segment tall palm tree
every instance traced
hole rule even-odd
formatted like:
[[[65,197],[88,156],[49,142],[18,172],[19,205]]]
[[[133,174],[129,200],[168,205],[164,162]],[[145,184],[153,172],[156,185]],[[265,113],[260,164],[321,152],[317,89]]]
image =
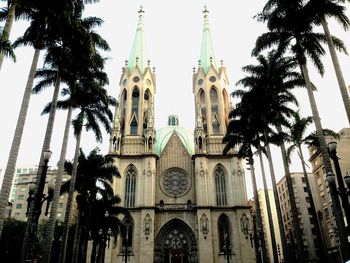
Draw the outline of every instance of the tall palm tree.
[[[321,43],[326,43],[326,38],[324,34],[318,33],[314,33],[311,21],[303,5],[304,1],[270,0],[261,14],[258,16],[259,20],[267,22],[269,32],[263,34],[257,39],[253,54],[258,54],[263,50],[272,46],[277,45],[278,51],[282,53],[289,50],[293,55],[300,66],[305,82],[312,113],[318,139],[320,143],[320,148],[326,173],[332,172],[332,168],[324,136],[322,131],[322,127],[313,91],[313,87],[310,81],[307,64],[307,55],[315,65],[320,73],[323,74],[324,70],[320,57],[326,53]],[[333,214],[336,220],[336,224],[340,233],[344,233],[345,227],[341,213],[339,199],[332,195],[333,209]],[[346,258],[350,257],[350,251],[348,243],[344,235],[340,235],[340,241],[343,254]],[[345,50],[343,43],[338,39],[332,36],[334,45],[340,50]],[[299,257],[302,257],[302,250],[299,243],[298,251]]]
[[[232,96],[242,96],[241,102],[237,103],[236,107],[230,113],[231,120],[230,121],[227,128],[227,132],[222,141],[226,143],[223,154],[228,154],[231,149],[236,149],[238,146],[238,151],[237,156],[240,158],[245,158],[247,161],[251,175],[254,197],[255,208],[257,224],[257,238],[260,246],[258,249],[257,253],[258,262],[267,262],[268,258],[266,253],[265,240],[263,229],[258,192],[256,181],[253,153],[253,147],[257,149],[258,148],[259,140],[257,134],[257,126],[252,117],[253,116],[250,111],[250,104],[244,98],[245,91],[239,90],[232,93]]]
[[[279,225],[281,236],[282,247],[285,260],[289,259],[286,240],[285,238],[283,221],[279,203],[279,197],[276,182],[274,168],[271,156],[270,144],[271,140],[276,142],[276,134],[269,126],[279,126],[287,124],[285,119],[292,111],[289,107],[290,103],[298,104],[290,90],[304,83],[299,73],[295,72],[295,67],[297,66],[292,57],[283,57],[277,50],[272,50],[265,56],[261,55],[257,56],[258,64],[245,66],[243,70],[248,74],[237,83],[249,89],[249,92],[252,114],[255,115],[255,121],[261,124],[259,132],[264,142],[264,146],[269,164],[270,171]],[[296,210],[293,193],[289,191],[292,209]],[[286,178],[290,177],[288,169],[286,169]],[[298,228],[297,222],[295,227]],[[260,114],[261,111],[265,114]]]
[[[312,193],[309,180],[306,169],[306,164],[302,149],[302,145],[305,144],[318,148],[319,146],[315,133],[305,136],[306,129],[312,122],[312,117],[301,117],[298,111],[292,114],[292,122],[286,139],[291,145],[287,149],[287,158],[290,164],[291,160],[291,156],[294,151],[297,151],[297,154],[301,162],[305,182],[307,187],[307,191],[310,202],[310,206],[311,210],[317,237],[316,242],[320,252],[322,253],[321,258],[328,258],[327,249],[325,246],[324,239],[321,231]],[[333,131],[328,129],[323,130],[324,135],[330,135],[334,137],[339,135]]]
[[[19,114],[7,164],[5,171],[3,183],[0,194],[0,236],[3,228],[5,206],[8,199],[14,173],[25,122],[31,95],[35,72],[39,58],[40,50],[45,48],[47,44],[57,39],[57,35],[54,26],[60,16],[58,11],[59,4],[53,5],[50,1],[50,3],[43,1],[38,1],[37,4],[32,6],[30,13],[31,24],[27,29],[22,37],[15,41],[14,46],[25,45],[30,45],[34,46],[35,50],[23,98]]]
[[[99,88],[99,93],[95,92],[98,85],[100,84],[90,80],[90,82],[84,82],[83,84],[84,90],[78,100],[80,102],[79,107],[80,111],[73,121],[74,132],[76,139],[76,143],[73,168],[68,196],[67,204],[63,226],[63,241],[61,249],[62,256],[61,260],[65,263],[65,256],[68,238],[69,225],[69,221],[71,214],[71,210],[75,186],[79,153],[82,130],[84,126],[87,131],[92,130],[94,133],[97,141],[102,141],[102,136],[99,124],[100,121],[108,133],[111,131],[112,112],[108,107],[116,104],[115,100],[107,95],[105,88]]]
[[[86,253],[89,230],[93,225],[91,221],[94,213],[95,213],[96,203],[100,203],[96,197],[107,196],[114,196],[112,185],[114,177],[121,177],[113,162],[113,158],[99,154],[99,149],[95,149],[90,152],[87,158],[81,149],[79,160],[79,164],[77,169],[76,186],[77,195],[76,199],[78,207],[78,213],[77,224],[75,230],[75,239],[73,243],[73,251],[72,262],[82,262],[86,261]],[[73,164],[70,162],[65,162],[65,169],[69,175],[71,174],[73,169]],[[70,180],[62,184],[61,193],[69,191]],[[97,183],[102,186],[98,187],[96,185]]]
[[[322,25],[327,41],[327,43],[332,61],[334,70],[337,78],[338,84],[341,94],[346,112],[349,124],[350,124],[350,100],[349,95],[344,79],[343,75],[336,52],[336,49],[328,26],[327,19],[330,18],[334,18],[343,26],[344,30],[348,30],[350,25],[350,21],[345,12],[346,9],[345,6],[340,4],[345,2],[345,0],[310,0],[305,7],[309,9],[308,15],[309,14],[311,18],[314,18],[314,23],[317,25]]]

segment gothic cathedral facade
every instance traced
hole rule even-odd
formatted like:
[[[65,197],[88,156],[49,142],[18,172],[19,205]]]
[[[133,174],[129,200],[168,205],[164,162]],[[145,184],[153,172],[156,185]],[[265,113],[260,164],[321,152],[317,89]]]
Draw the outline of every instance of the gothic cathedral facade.
[[[234,153],[223,157],[222,152],[224,146],[222,142],[226,129],[230,107],[229,97],[227,93],[228,81],[224,65],[217,67],[211,41],[208,19],[208,10],[204,10],[204,23],[201,52],[197,70],[193,71],[193,91],[195,102],[195,129],[193,134],[180,126],[176,115],[169,116],[168,125],[156,131],[154,126],[155,110],[154,99],[156,95],[156,75],[145,55],[145,49],[143,23],[143,11],[141,8],[135,37],[129,60],[125,64],[120,80],[119,104],[116,109],[113,132],[110,145],[109,154],[113,157],[122,177],[114,181],[114,189],[122,198],[122,205],[130,211],[131,218],[124,222],[127,227],[127,233],[115,244],[106,249],[105,262],[156,263],[186,263],[255,262],[255,251],[251,237],[251,222],[247,200],[244,171],[242,161]],[[125,262],[125,254],[129,255]]]

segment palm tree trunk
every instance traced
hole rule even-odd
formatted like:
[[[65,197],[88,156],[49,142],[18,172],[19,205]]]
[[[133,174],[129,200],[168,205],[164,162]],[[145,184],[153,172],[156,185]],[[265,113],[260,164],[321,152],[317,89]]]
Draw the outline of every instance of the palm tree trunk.
[[[97,243],[94,239],[93,241],[93,245],[90,259],[90,263],[95,263],[96,261],[96,257]]]
[[[303,153],[300,145],[298,145],[298,154],[300,158],[303,171],[304,177],[308,191],[308,195],[310,202],[310,207],[314,221],[314,225],[316,232],[316,243],[318,248],[320,252],[320,259],[325,259],[328,263],[328,255],[324,240],[324,238],[321,231],[320,224],[317,214],[315,205],[312,194],[312,189],[311,189],[309,180],[307,174],[304,157],[303,158]]]
[[[284,255],[285,262],[290,262],[288,256],[287,244],[286,239],[282,215],[277,186],[275,175],[274,168],[272,160],[271,153],[270,145],[268,143],[266,147],[267,152],[267,156],[269,165],[271,179],[274,196],[276,208],[279,227],[281,239],[283,253]],[[266,141],[267,141],[267,136],[265,132],[264,136]]]
[[[260,148],[258,151],[258,152],[260,163],[263,181],[264,191],[265,198],[269,224],[271,240],[273,257],[274,262],[279,262],[277,250],[276,240],[274,232],[274,226],[272,218],[271,208],[270,201],[267,184],[265,172],[262,155],[261,150]]]
[[[6,169],[5,172],[0,194],[0,235],[1,237],[4,222],[5,214],[6,207],[7,205],[16,165],[19,149],[21,142],[22,137],[27,113],[30,100],[33,83],[38,61],[40,54],[40,50],[36,48],[33,58],[23,98],[18,119],[17,122],[14,136],[11,147]]]
[[[73,197],[75,190],[75,183],[76,179],[78,162],[80,151],[80,144],[82,132],[81,126],[77,136],[76,143],[74,158],[73,169],[70,181],[70,186],[67,201],[65,216],[63,224],[63,234],[61,252],[60,250],[61,256],[61,263],[65,263],[67,245],[68,241],[69,227],[69,221],[71,214],[72,207],[73,201]]]
[[[294,231],[294,235],[297,243],[297,250],[298,262],[305,262],[304,248],[303,244],[302,233],[301,235],[300,225],[298,217],[298,213],[296,203],[293,187],[292,180],[290,173],[289,166],[287,159],[287,156],[284,142],[282,142],[280,146],[283,161],[284,169],[287,185],[289,199],[290,203],[292,220],[292,226]],[[278,132],[281,133],[282,131],[281,127],[277,127]],[[285,248],[287,252],[287,244],[285,244],[286,246]]]
[[[80,253],[79,254],[80,248],[80,244],[82,228],[81,219],[81,211],[80,211],[78,216],[76,225],[75,229],[73,246],[72,255],[72,263],[77,263],[78,261],[78,257]]]
[[[267,258],[265,242],[261,213],[257,187],[256,180],[254,165],[254,160],[252,156],[250,156],[249,159],[250,170],[254,195],[254,199],[256,216],[257,227],[258,239],[260,243],[260,247],[258,249],[259,254],[258,257],[259,258],[261,263],[267,262]]]
[[[51,250],[52,244],[51,240],[53,239],[56,219],[57,219],[57,212],[62,181],[64,170],[64,164],[68,145],[69,133],[71,124],[72,114],[72,107],[69,107],[67,115],[64,133],[61,151],[60,154],[60,158],[58,164],[58,170],[55,182],[55,188],[50,211],[50,215],[49,219],[47,223],[47,233],[45,236],[43,252],[43,263],[50,262]]]
[[[12,0],[8,11],[8,15],[5,24],[2,34],[6,41],[7,40],[9,39],[12,27],[14,21],[16,8],[17,4],[17,0]],[[1,72],[2,63],[3,65],[4,54],[0,52],[0,70]]]
[[[312,110],[313,118],[316,129],[316,135],[319,142],[321,154],[323,160],[323,164],[327,174],[329,173],[333,173],[329,154],[327,148],[319,115],[311,84],[307,67],[306,62],[305,55],[303,60],[301,59],[302,63],[300,63],[306,85],[308,95],[311,109]],[[331,204],[332,213],[335,218],[335,222],[337,227],[341,250],[344,260],[350,258],[350,247],[346,235],[345,225],[338,196],[334,194],[331,194],[332,206]]]
[[[333,42],[328,26],[325,16],[324,18],[324,15],[321,21],[322,26],[327,39],[327,42],[330,53],[332,60],[333,65],[337,79],[339,88],[340,90],[343,101],[347,116],[349,124],[350,124],[350,101],[349,94],[347,90],[342,71],[339,62]]]

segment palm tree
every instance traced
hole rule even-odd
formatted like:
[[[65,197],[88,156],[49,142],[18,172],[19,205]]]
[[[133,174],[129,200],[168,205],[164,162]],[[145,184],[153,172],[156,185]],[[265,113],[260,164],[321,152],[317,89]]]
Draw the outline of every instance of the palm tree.
[[[35,72],[39,58],[40,50],[46,47],[47,44],[57,39],[56,33],[58,33],[55,28],[51,27],[50,22],[59,20],[60,18],[57,5],[53,5],[49,3],[41,1],[31,8],[30,15],[31,23],[22,37],[15,41],[14,46],[25,45],[34,45],[35,50],[23,98],[21,108],[19,114],[7,164],[5,171],[3,183],[0,194],[0,236],[2,231],[4,220],[4,214],[6,202],[8,199],[11,186],[22,136],[31,95]]]
[[[283,53],[288,50],[291,52],[300,66],[305,82],[314,122],[318,139],[320,143],[320,148],[326,173],[332,172],[332,168],[326,145],[322,127],[316,103],[313,92],[313,87],[309,77],[307,63],[307,55],[315,65],[320,73],[323,74],[324,70],[320,57],[326,53],[321,44],[326,42],[326,38],[324,34],[312,32],[313,28],[308,15],[302,1],[270,0],[263,11],[259,16],[259,21],[267,21],[268,27],[270,31],[259,36],[252,54],[258,54],[263,50],[276,44],[279,52]],[[341,214],[339,199],[332,195],[333,209],[333,214],[336,219],[336,224],[340,233],[344,233],[345,227]],[[350,257],[347,241],[345,235],[340,235],[340,241],[343,253],[346,258]],[[345,51],[343,44],[340,40],[332,36],[333,42],[336,48]],[[298,249],[298,256],[302,258],[302,249],[300,243]]]
[[[304,135],[307,128],[312,122],[312,117],[301,117],[298,111],[292,114],[293,120],[290,127],[288,135],[286,139],[291,145],[287,149],[287,158],[290,164],[291,160],[291,156],[294,151],[297,151],[298,156],[301,162],[302,167],[305,181],[308,191],[308,195],[310,202],[310,207],[312,212],[312,216],[315,223],[314,225],[316,232],[317,237],[316,241],[318,245],[319,250],[322,254],[321,253],[321,258],[328,258],[327,250],[324,243],[324,239],[320,229],[319,222],[311,190],[309,179],[307,175],[306,167],[306,163],[304,157],[302,149],[302,145],[305,144],[318,148],[319,146],[317,138],[315,132],[305,137]],[[333,131],[328,129],[323,130],[324,135],[330,135],[334,137],[339,135]]]
[[[96,203],[101,203],[96,198],[96,196],[114,196],[112,185],[114,177],[120,177],[118,170],[114,165],[113,158],[99,154],[97,148],[90,152],[87,158],[81,149],[79,159],[79,164],[77,170],[76,190],[78,194],[76,198],[78,206],[78,216],[75,234],[75,239],[73,243],[73,251],[72,262],[86,262],[86,253],[89,229],[94,225],[91,221],[94,214],[95,213]],[[65,170],[71,175],[74,166],[71,162],[65,162]],[[62,185],[61,193],[68,192],[69,189],[70,181],[68,181]],[[96,185],[97,183],[102,186],[98,187]]]
[[[344,0],[310,0],[305,7],[309,9],[308,14],[313,18],[316,25],[322,25],[327,41],[328,46],[332,61],[334,70],[337,78],[338,84],[341,94],[346,112],[349,124],[350,124],[350,100],[348,90],[347,90],[343,75],[336,52],[336,51],[330,31],[328,27],[327,18],[334,18],[343,26],[344,30],[348,30],[350,25],[350,21],[345,13],[346,7],[338,3],[344,3]]]
[[[257,224],[257,238],[259,241],[260,246],[258,249],[262,254],[257,254],[258,262],[267,262],[267,258],[263,228],[258,193],[254,164],[253,152],[252,147],[258,148],[257,128],[256,124],[252,118],[250,110],[250,104],[245,102],[247,101],[244,96],[245,92],[241,90],[237,90],[231,95],[236,96],[241,96],[242,98],[241,102],[237,104],[230,114],[231,119],[228,125],[226,134],[222,140],[226,144],[222,154],[228,154],[230,150],[239,147],[237,155],[240,158],[245,158],[247,161],[251,175],[254,197],[255,208]]]
[[[16,61],[16,58],[11,44],[7,37],[6,33],[3,33],[3,29],[0,27],[0,57],[9,57],[13,59],[13,61]]]
[[[105,129],[110,133],[111,127],[110,123],[112,120],[112,113],[108,106],[115,105],[116,103],[114,99],[108,96],[106,91],[103,87],[98,87],[100,84],[90,80],[91,81],[82,83],[84,90],[80,89],[82,93],[77,98],[79,102],[79,107],[80,111],[73,121],[74,132],[76,139],[76,143],[73,168],[68,196],[67,204],[63,226],[63,241],[61,249],[62,256],[61,260],[65,263],[65,254],[68,240],[69,222],[71,214],[71,209],[75,187],[77,168],[82,130],[84,126],[87,131],[92,130],[94,133],[97,141],[102,141],[102,136],[98,121],[101,122]],[[96,92],[98,88],[99,93]]]

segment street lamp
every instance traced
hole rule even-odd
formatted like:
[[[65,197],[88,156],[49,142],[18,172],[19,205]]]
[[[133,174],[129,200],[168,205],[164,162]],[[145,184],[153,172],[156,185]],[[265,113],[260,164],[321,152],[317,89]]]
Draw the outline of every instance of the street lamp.
[[[344,180],[349,189],[350,183],[350,177],[348,174],[343,178],[340,167],[339,162],[339,158],[337,155],[337,143],[333,141],[329,143],[328,144],[328,148],[329,154],[334,164],[336,174],[336,180],[334,175],[334,174],[330,172],[328,172],[326,177],[327,181],[331,188],[331,193],[339,195],[341,199],[343,208],[348,226],[347,229],[347,235],[349,235],[350,213],[350,206],[349,202],[348,195],[349,190],[345,187]],[[336,186],[336,181],[337,179],[338,185],[338,190]]]
[[[227,263],[230,263],[230,259],[232,258],[232,253],[230,241],[227,233],[224,234],[225,242],[223,247],[224,253],[225,257],[226,255]]]
[[[30,251],[29,256],[33,256],[35,241],[39,219],[42,211],[42,206],[45,201],[47,201],[47,205],[46,207],[45,214],[47,216],[50,203],[52,201],[55,185],[52,180],[48,185],[48,195],[43,194],[45,185],[49,159],[50,159],[53,153],[49,150],[45,150],[43,156],[44,154],[44,164],[42,167],[42,171],[39,179],[39,185],[33,184],[29,184],[29,196],[27,200],[27,211],[26,215],[29,216],[29,207],[32,206],[33,201],[32,221],[27,223],[31,223],[30,242],[31,247]]]
[[[100,228],[98,233],[100,237],[99,254],[99,258],[98,262],[104,263],[105,253],[105,248],[108,246],[109,249],[110,239],[111,241],[112,229],[109,227],[108,229],[108,219],[110,215],[108,211],[109,210],[105,211],[104,217],[105,219],[103,224],[103,228]]]

